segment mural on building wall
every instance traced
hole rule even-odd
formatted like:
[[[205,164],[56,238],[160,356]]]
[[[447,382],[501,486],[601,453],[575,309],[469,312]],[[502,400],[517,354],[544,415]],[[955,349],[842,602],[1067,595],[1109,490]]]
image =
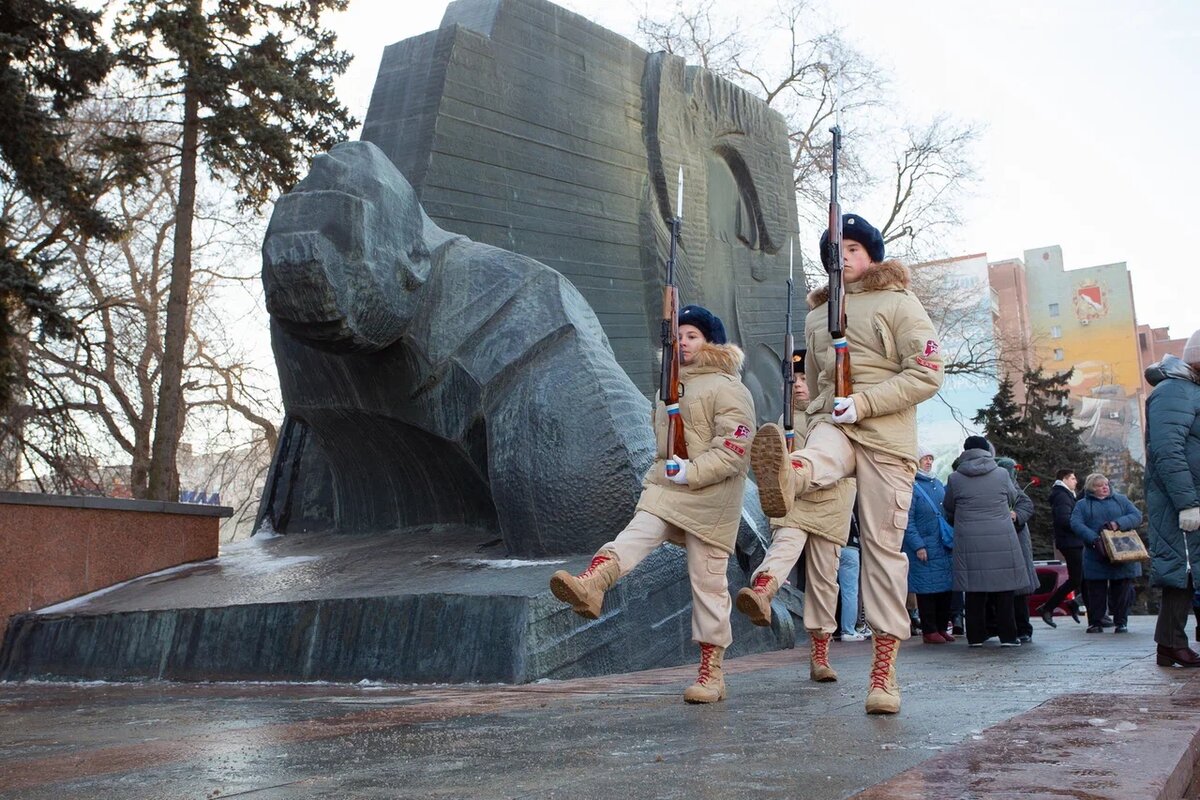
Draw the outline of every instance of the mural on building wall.
[[[1072,285],[1072,305],[1079,329],[1063,339],[1063,346],[1075,358],[1069,383],[1072,406],[1085,443],[1097,454],[1105,468],[1114,469],[1118,463],[1122,464],[1126,453],[1136,460],[1143,460],[1143,441],[1140,406],[1140,385],[1134,333],[1137,327],[1132,315],[1132,298],[1127,302],[1112,290],[1108,281],[1085,277]]]
[[[1108,315],[1107,293],[1099,282],[1087,282],[1076,286],[1073,301],[1076,316],[1082,322],[1090,322]]]
[[[1129,458],[1143,460],[1142,381],[1132,289],[1126,264],[1120,262],[1069,270],[1065,269],[1060,248],[1056,247],[1025,251],[1028,314],[1040,365],[1048,372],[1069,371],[1069,399],[1084,442],[1097,456],[1097,466],[1120,483]]]

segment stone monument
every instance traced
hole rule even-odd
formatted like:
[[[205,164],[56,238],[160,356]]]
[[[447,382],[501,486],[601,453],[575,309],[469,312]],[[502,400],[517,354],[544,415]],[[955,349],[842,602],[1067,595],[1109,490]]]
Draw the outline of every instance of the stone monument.
[[[449,5],[440,29],[386,48],[360,142],[342,144],[315,159],[310,175],[277,203],[264,246],[263,276],[286,417],[260,508],[261,535],[203,566],[145,578],[54,612],[14,618],[0,660],[0,677],[521,681],[639,669],[691,661],[688,584],[682,550],[662,547],[610,592],[602,619],[587,624],[548,594],[547,579],[557,567],[578,568],[630,518],[653,448],[648,414],[657,376],[661,287],[677,168],[684,167],[683,226],[677,275],[683,301],[713,308],[748,357],[745,375],[760,421],[777,419],[781,409],[780,366],[788,238],[797,231],[786,129],[781,118],[753,96],[673,55],[654,53],[544,0],[458,0]],[[796,604],[785,592],[772,630],[752,627],[736,614],[732,655],[791,645]],[[744,585],[768,535],[750,484],[737,547],[727,578],[734,589]]]

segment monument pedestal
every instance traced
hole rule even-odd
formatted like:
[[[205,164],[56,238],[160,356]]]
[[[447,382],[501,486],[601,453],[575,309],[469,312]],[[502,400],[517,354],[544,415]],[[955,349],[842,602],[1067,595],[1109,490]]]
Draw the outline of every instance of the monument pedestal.
[[[528,682],[544,678],[569,678],[690,663],[698,657],[690,632],[690,595],[683,550],[669,546],[658,549],[609,593],[600,620],[585,621],[550,595],[547,582],[555,569],[583,570],[589,557],[535,560],[505,559],[491,533],[478,529],[445,526],[373,535],[298,534],[256,538],[227,547],[218,559],[161,571],[73,601],[12,618],[0,655],[0,679],[381,681],[398,682]],[[792,646],[795,630],[787,613],[777,631],[755,627],[735,612],[733,656]],[[729,561],[733,591],[747,582],[735,559]]]

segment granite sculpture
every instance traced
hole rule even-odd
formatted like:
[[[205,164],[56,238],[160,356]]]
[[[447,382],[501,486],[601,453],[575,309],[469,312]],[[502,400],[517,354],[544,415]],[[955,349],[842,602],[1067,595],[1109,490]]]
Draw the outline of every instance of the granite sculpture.
[[[797,229],[786,129],[781,117],[753,95],[673,55],[651,52],[545,0],[459,0],[449,4],[440,29],[390,46],[384,53],[362,136],[397,167],[428,217],[430,261],[418,251],[399,261],[401,276],[387,281],[382,261],[351,280],[334,267],[315,286],[281,255],[320,235],[327,251],[363,217],[361,202],[282,197],[264,248],[264,272],[287,418],[259,516],[277,531],[366,532],[434,523],[470,524],[496,533],[511,556],[589,552],[615,534],[630,516],[650,453],[647,402],[656,389],[661,284],[677,168],[686,174],[678,276],[682,300],[713,308],[748,355],[745,376],[761,422],[781,412],[779,377],[788,239]],[[488,254],[507,271],[493,286],[465,266],[439,278],[446,264],[486,245],[501,249]],[[526,357],[501,358],[495,335],[512,335]],[[484,304],[460,314],[448,296],[458,290]],[[374,243],[382,217],[378,209],[362,237]],[[455,347],[479,347],[479,358],[459,360]],[[337,222],[305,220],[306,208],[323,211]],[[320,164],[295,194],[311,193]],[[504,326],[489,319],[491,307],[506,309]],[[371,174],[381,173],[383,158],[371,157]],[[389,308],[404,293],[404,312]],[[349,284],[331,288],[331,274]],[[524,274],[540,276],[521,289]],[[487,325],[474,341],[470,327]]]

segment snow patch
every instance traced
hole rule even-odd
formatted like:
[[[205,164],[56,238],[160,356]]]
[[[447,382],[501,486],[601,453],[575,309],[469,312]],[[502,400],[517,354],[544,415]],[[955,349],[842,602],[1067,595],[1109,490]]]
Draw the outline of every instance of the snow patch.
[[[43,615],[55,614],[73,610],[101,596],[138,581],[165,576],[182,572],[192,569],[201,564],[215,564],[216,558],[207,561],[195,562],[179,565],[144,575],[99,589],[88,594],[82,595],[63,602],[36,610],[36,614]]]
[[[548,565],[557,565],[566,563],[567,559],[555,560],[534,560],[512,559],[454,559],[453,563],[475,568],[484,567],[503,569],[517,568],[529,566]]]

